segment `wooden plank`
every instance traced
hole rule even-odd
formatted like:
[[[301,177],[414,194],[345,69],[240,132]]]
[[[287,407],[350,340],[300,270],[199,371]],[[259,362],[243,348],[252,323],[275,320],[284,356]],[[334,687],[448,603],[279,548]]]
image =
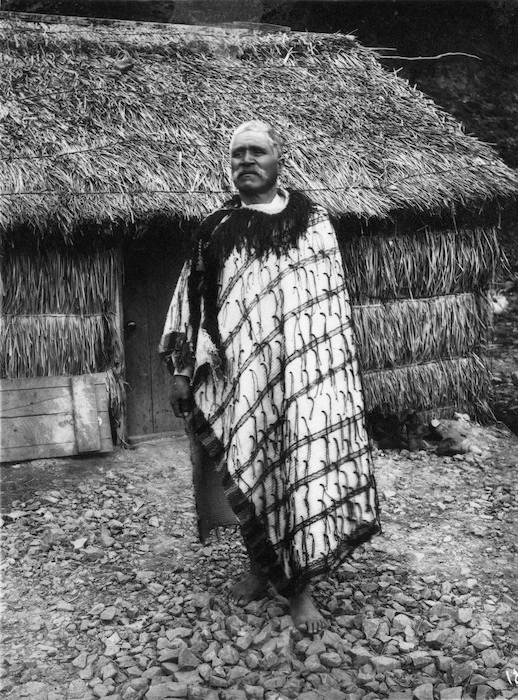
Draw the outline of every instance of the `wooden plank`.
[[[95,445],[95,452],[107,452],[113,450],[108,403],[109,397],[105,381],[106,373],[97,373],[81,378],[72,378],[68,376],[11,379],[0,381],[0,419],[2,442],[0,462],[19,461],[42,458],[91,453]],[[80,410],[74,410],[72,382],[76,384],[76,405]],[[86,430],[92,431],[85,437]],[[76,424],[79,420],[79,426],[76,431]]]
[[[1,462],[19,462],[40,459],[44,459],[60,457],[75,456],[77,453],[74,442],[49,445],[27,446],[16,447],[10,448],[8,453],[1,450],[2,455]],[[90,453],[92,457],[94,454],[107,453],[113,450],[113,443],[111,437],[101,439],[101,447],[98,453]]]
[[[72,399],[74,420],[75,438],[77,450],[79,454],[99,451],[101,444],[98,416],[97,396],[94,384],[91,378],[88,375],[72,376],[71,381]]]
[[[2,379],[0,382],[1,391],[16,391],[46,388],[63,387],[70,388],[70,376],[49,376],[47,377],[26,377],[11,379]]]
[[[64,375],[60,376],[28,377],[9,379],[0,379],[0,392],[30,390],[35,388],[70,387],[70,375]],[[87,375],[91,378],[94,384],[105,384],[106,376],[105,372],[100,372]]]
[[[45,395],[42,395],[42,389],[33,387],[29,389],[16,390],[12,386],[6,390],[3,386],[0,388],[2,403],[1,401],[0,414],[2,418],[16,418],[22,416],[33,416],[58,414],[62,412],[64,403],[69,395],[70,391],[68,386],[54,387],[44,388]]]
[[[89,376],[94,383],[97,403],[97,416],[100,434],[101,445],[99,450],[103,453],[113,451],[114,447],[111,430],[109,410],[109,394],[106,382],[106,373],[94,373]]]
[[[62,413],[49,416],[40,416],[35,420],[33,416],[19,416],[15,419],[2,419],[2,446],[5,451],[13,447],[20,447],[26,445],[47,445],[59,443],[75,442],[74,418],[70,395],[68,407],[64,406]]]
[[[76,429],[76,422],[70,393],[68,399],[68,407],[64,402],[62,411],[58,414],[37,416],[36,420],[33,416],[18,416],[14,419],[2,417],[2,449],[17,448],[27,444],[38,445],[42,446],[57,443],[76,442],[77,438]],[[95,421],[97,433],[97,450],[82,449],[76,445],[73,455],[91,451],[100,451],[102,443],[109,439],[111,442],[111,431],[108,410],[99,412],[95,411]]]

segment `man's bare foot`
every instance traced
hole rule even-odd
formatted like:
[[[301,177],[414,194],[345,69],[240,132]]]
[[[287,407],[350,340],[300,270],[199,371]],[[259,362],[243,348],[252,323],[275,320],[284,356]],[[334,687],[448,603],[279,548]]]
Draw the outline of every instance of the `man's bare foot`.
[[[317,609],[313,601],[309,586],[302,591],[289,599],[291,616],[296,627],[302,632],[306,632],[310,634],[314,634],[320,631],[326,627],[326,621]]]
[[[253,600],[263,598],[267,591],[267,579],[250,572],[244,579],[233,586],[229,594],[229,600],[234,603],[241,606],[245,606]]]

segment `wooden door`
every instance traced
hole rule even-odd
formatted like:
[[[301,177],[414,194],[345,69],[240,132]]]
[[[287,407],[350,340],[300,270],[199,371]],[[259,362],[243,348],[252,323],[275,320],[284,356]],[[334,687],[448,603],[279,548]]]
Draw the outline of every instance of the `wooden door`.
[[[183,421],[174,417],[169,401],[171,377],[159,358],[157,350],[169,304],[186,256],[185,246],[180,239],[175,245],[150,239],[134,243],[124,254],[123,314],[126,376],[127,432],[130,439],[155,434],[171,432],[183,432]]]

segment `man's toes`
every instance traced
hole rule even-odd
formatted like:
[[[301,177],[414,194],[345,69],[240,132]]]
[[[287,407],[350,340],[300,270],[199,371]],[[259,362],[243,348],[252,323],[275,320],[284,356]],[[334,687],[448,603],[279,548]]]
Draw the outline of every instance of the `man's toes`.
[[[328,625],[327,624],[326,620],[322,617],[318,622],[318,631],[321,631],[327,628]]]
[[[252,601],[263,597],[266,593],[267,584],[265,580],[253,574],[249,574],[246,578],[234,585],[231,589],[228,596],[230,601],[231,602],[243,607]]]
[[[315,634],[323,630],[327,627],[327,623],[323,616],[318,615],[318,617],[309,615],[306,617],[303,615],[294,615],[293,618],[296,628],[302,633]]]
[[[239,605],[243,605],[245,602],[245,598],[240,592],[236,591],[231,591],[229,594],[228,598],[230,602]]]
[[[321,628],[320,621],[318,620],[311,620],[311,621],[307,623],[308,630],[310,634],[315,634],[319,632]]]

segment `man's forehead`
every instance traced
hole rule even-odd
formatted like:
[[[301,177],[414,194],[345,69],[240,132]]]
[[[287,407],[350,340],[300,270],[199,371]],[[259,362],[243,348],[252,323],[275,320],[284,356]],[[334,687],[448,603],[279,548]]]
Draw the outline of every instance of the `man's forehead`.
[[[233,149],[237,146],[250,145],[257,145],[266,146],[270,148],[273,148],[271,141],[267,133],[266,132],[252,129],[241,132],[232,138],[231,149]]]

